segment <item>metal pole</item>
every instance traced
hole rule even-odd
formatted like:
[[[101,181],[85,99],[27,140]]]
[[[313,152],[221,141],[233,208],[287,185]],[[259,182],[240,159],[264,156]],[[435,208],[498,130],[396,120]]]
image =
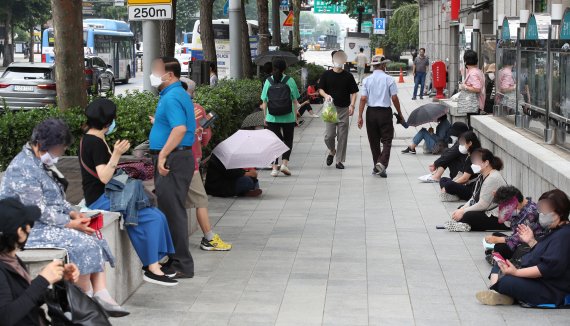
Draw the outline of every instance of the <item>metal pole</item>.
[[[143,30],[143,90],[148,91],[155,92],[155,89],[151,86],[149,76],[150,78],[152,67],[152,63],[154,59],[158,58],[159,54],[160,46],[160,38],[159,21],[150,20],[142,22]]]
[[[548,31],[547,50],[547,96],[545,120],[544,141],[548,144],[555,144],[554,130],[550,128],[549,118],[552,107],[552,100],[553,92],[552,88],[553,84],[552,63],[552,59],[551,42],[553,29],[551,24]]]
[[[522,116],[519,107],[520,106],[519,99],[520,90],[521,68],[521,30],[520,26],[517,30],[516,51],[516,75],[517,77],[515,81],[516,82],[515,95],[515,128],[522,128]]]
[[[243,76],[242,69],[242,57],[241,44],[242,36],[240,19],[241,11],[241,4],[240,0],[229,0],[229,16],[230,38],[230,46],[231,50],[230,55],[230,79],[239,79]]]

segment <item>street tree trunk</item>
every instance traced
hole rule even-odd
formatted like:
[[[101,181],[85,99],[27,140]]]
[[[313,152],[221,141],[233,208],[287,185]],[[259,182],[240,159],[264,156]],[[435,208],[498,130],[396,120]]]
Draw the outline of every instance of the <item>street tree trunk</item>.
[[[281,28],[280,13],[279,8],[280,4],[280,0],[271,0],[272,2],[272,44],[275,46],[280,46],[281,44]]]
[[[293,39],[292,48],[294,49],[300,47],[301,40],[300,39],[300,18],[301,0],[293,0]]]
[[[269,0],[257,0],[258,19],[259,29],[258,54],[259,55],[268,52],[269,44],[269,36],[270,36],[268,23],[269,17],[268,4]]]
[[[245,10],[245,6],[246,0],[241,0],[241,12],[240,19],[242,34],[242,62],[243,62],[242,66],[243,78],[252,78],[253,74],[252,60],[251,53],[251,49],[249,39],[249,34],[248,27]]]
[[[34,63],[35,59],[35,53],[34,49],[35,45],[34,34],[35,31],[34,26],[31,26],[30,28],[30,32],[29,51],[29,62]]]
[[[3,60],[3,66],[7,66],[14,61],[14,54],[13,35],[13,31],[12,12],[11,8],[7,8],[5,23],[4,47]]]
[[[87,103],[87,93],[84,80],[84,60],[83,37],[82,6],[82,1],[56,0],[51,0],[55,39],[55,64],[57,92],[57,99],[58,107],[63,110],[74,107],[85,107]]]
[[[212,21],[213,17],[213,6],[214,0],[200,0],[200,35],[204,56],[204,60],[212,62],[217,62],[216,52],[214,38],[214,33]]]
[[[160,20],[160,57],[174,57],[175,55],[176,29],[176,0],[172,0],[172,10],[173,20]]]

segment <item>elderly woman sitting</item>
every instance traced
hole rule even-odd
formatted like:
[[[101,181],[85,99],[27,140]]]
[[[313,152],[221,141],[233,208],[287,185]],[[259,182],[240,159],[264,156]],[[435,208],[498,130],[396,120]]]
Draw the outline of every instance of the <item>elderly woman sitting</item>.
[[[35,127],[30,142],[25,145],[22,150],[12,161],[6,171],[0,186],[0,198],[18,196],[24,205],[37,205],[41,211],[41,217],[31,230],[27,243],[25,248],[39,248],[54,247],[67,249],[70,260],[78,266],[80,273],[78,284],[88,295],[92,295],[112,317],[120,317],[130,314],[115,302],[106,288],[106,280],[104,268],[105,260],[113,266],[115,261],[105,240],[100,240],[93,235],[94,230],[88,226],[91,220],[79,212],[74,210],[72,206],[65,198],[65,191],[68,183],[55,166],[60,156],[64,154],[72,139],[68,126],[63,121],[56,119],[49,119],[42,122]]]

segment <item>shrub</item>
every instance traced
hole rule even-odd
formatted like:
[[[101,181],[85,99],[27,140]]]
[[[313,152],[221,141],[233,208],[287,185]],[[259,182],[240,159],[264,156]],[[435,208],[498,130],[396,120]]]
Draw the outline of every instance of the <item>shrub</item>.
[[[386,69],[388,71],[398,71],[401,69],[406,70],[407,68],[407,64],[399,62],[390,62],[392,63],[388,63]]]

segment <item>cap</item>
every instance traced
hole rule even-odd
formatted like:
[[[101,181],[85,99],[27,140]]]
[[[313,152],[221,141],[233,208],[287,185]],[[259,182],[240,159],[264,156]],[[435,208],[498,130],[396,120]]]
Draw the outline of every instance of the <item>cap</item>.
[[[465,123],[461,122],[454,122],[450,129],[450,136],[460,137],[462,134],[470,130],[469,129],[469,128]]]
[[[90,121],[98,121],[103,125],[107,123],[116,117],[116,112],[117,108],[114,102],[106,98],[97,98],[87,106],[85,110],[85,114]]]
[[[391,62],[391,60],[387,59],[382,55],[376,55],[372,57],[370,65],[374,65],[385,64]]]
[[[485,70],[485,73],[494,72],[496,71],[496,66],[493,62],[493,64],[488,65]]]
[[[5,234],[15,234],[18,228],[27,225],[33,225],[41,216],[41,210],[36,206],[27,206],[23,204],[16,198],[7,198],[0,200],[0,235]]]

